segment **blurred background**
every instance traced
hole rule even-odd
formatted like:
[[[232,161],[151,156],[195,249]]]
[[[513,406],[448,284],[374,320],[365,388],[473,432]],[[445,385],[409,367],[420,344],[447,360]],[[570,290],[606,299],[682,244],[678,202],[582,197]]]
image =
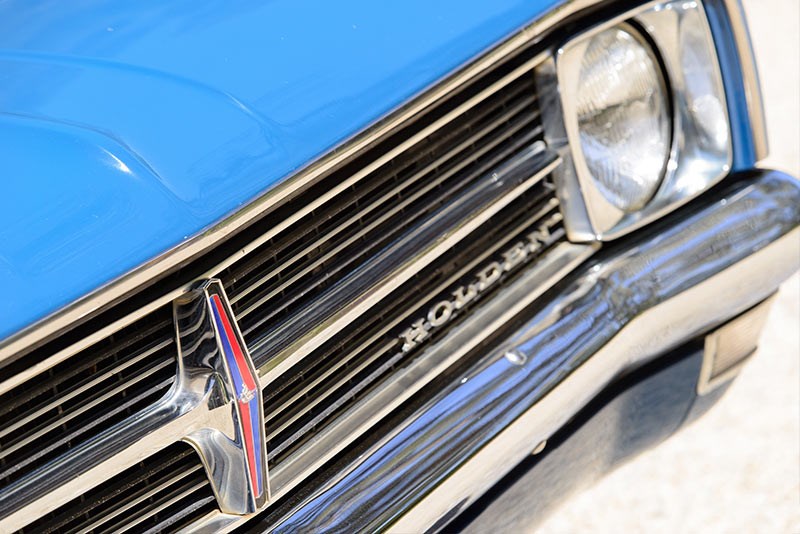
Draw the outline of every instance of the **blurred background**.
[[[785,284],[773,308],[761,340],[759,353],[752,359],[719,403],[704,417],[663,444],[637,458],[566,503],[537,530],[538,534],[597,532],[701,533],[800,533],[800,278],[797,274]],[[800,2],[796,0],[744,0],[764,94],[771,155],[764,165],[800,176]]]

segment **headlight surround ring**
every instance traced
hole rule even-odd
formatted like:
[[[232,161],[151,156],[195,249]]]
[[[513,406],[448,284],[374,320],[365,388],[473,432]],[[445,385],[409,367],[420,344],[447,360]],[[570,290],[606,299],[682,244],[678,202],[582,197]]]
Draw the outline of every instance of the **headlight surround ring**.
[[[726,99],[715,46],[703,5],[695,1],[670,1],[649,3],[583,31],[567,41],[535,70],[541,99],[546,141],[550,147],[559,151],[566,163],[554,175],[569,238],[574,241],[613,240],[660,217],[692,199],[722,179],[731,169],[732,151]],[[581,137],[581,126],[578,116],[578,97],[583,59],[593,38],[616,26],[639,38],[641,46],[650,47],[653,60],[659,63],[670,108],[671,128],[669,153],[658,181],[650,175],[651,190],[646,190],[627,204],[616,199],[608,191],[614,182],[598,183],[589,164],[598,165],[588,159]]]

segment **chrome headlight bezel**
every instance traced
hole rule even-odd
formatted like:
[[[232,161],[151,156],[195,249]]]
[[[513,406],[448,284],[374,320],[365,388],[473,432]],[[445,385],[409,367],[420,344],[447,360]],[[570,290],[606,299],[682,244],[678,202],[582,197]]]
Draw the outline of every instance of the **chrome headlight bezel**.
[[[642,226],[677,208],[711,187],[729,173],[732,160],[731,132],[723,83],[714,43],[704,9],[700,2],[652,2],[586,30],[563,44],[551,58],[537,68],[537,80],[540,90],[547,143],[561,153],[566,161],[555,177],[569,238],[574,241],[611,240]],[[609,202],[599,189],[588,168],[582,151],[576,106],[577,87],[584,51],[594,36],[618,25],[636,28],[654,48],[653,52],[660,60],[672,110],[672,135],[667,163],[659,185],[650,200],[640,209],[626,213]],[[687,54],[695,54],[688,59],[702,58],[707,65],[702,71],[686,72]],[[715,115],[718,126],[714,142],[709,142],[707,131],[708,117],[703,113]],[[701,91],[711,94],[716,103],[709,110],[697,105]]]

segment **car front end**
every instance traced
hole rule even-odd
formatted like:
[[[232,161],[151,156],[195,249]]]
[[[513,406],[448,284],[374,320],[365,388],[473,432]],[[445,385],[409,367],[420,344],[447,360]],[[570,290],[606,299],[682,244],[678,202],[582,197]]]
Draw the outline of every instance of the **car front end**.
[[[334,6],[276,2],[260,6],[105,6],[6,6],[0,68],[6,75],[0,133],[10,190],[1,238],[0,263],[10,293],[0,309],[0,530],[9,532],[206,531],[484,531],[534,523],[580,484],[668,436],[712,406],[756,350],[766,314],[778,287],[800,267],[800,187],[794,178],[759,166],[768,150],[758,78],[741,6],[736,0],[625,2],[501,0],[488,7],[480,2],[407,2],[401,7],[353,1]]]

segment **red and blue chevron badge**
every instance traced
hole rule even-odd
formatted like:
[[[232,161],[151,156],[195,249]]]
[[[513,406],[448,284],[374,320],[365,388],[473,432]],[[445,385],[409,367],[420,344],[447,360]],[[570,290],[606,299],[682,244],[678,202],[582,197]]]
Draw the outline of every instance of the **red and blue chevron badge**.
[[[244,448],[250,489],[256,502],[265,492],[265,459],[263,440],[263,421],[259,381],[233,326],[231,318],[219,295],[211,293],[208,298],[224,355],[225,361],[236,396],[236,403],[242,442]]]

